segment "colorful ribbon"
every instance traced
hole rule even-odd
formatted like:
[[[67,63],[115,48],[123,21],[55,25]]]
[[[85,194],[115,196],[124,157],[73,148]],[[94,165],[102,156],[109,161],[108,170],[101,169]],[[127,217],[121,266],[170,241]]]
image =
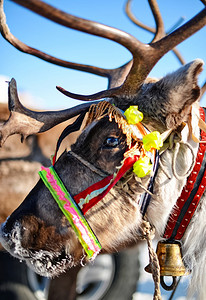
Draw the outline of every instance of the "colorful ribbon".
[[[112,188],[124,175],[133,165],[138,159],[139,158],[136,154],[134,156],[126,158],[124,161],[122,166],[117,173],[108,176],[94,184],[90,186],[89,187],[78,194],[74,196],[74,199],[79,206],[80,206],[83,213],[84,214],[92,207],[98,203],[101,199],[103,199]]]
[[[53,167],[47,168],[43,167],[39,174],[46,186],[49,190],[60,208],[70,223],[89,258],[95,258],[101,249],[101,245],[83,215],[92,207],[101,200],[124,175],[130,168],[134,167],[135,174],[139,177],[143,177],[150,173],[152,169],[152,165],[150,162],[150,157],[154,155],[154,149],[159,149],[162,145],[162,141],[159,132],[154,132],[147,134],[147,131],[141,123],[144,115],[139,111],[137,106],[130,106],[123,115],[121,111],[114,107],[107,102],[103,102],[107,104],[99,111],[103,114],[104,111],[110,109],[109,117],[113,116],[122,129],[124,134],[128,135],[128,142],[129,149],[120,169],[114,174],[109,176],[87,188],[87,189],[74,196],[74,201]],[[68,134],[79,129],[85,116],[86,111],[84,111],[73,124],[69,125],[62,133],[57,143],[55,154],[53,158],[53,165],[55,164],[57,152],[62,141]],[[132,136],[137,146],[142,139],[142,149],[131,147],[131,142]],[[125,123],[125,116],[127,121]]]
[[[69,193],[61,180],[55,170],[53,166],[48,168],[42,167],[39,174],[44,183],[51,193],[53,197],[71,225],[76,234],[86,253],[89,259],[94,259],[101,249],[102,248],[97,238],[93,232],[91,228],[84,217],[81,211]]]

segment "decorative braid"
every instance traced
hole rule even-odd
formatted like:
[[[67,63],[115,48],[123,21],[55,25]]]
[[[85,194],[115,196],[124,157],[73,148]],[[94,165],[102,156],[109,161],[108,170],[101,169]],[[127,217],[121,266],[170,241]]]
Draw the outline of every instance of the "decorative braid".
[[[92,122],[92,121],[97,120],[104,117],[104,116],[108,115],[108,110],[111,105],[109,102],[105,101],[102,101],[97,104],[95,104],[91,105],[88,113],[88,117],[87,119],[86,126]]]
[[[139,142],[140,140],[135,134],[134,132],[128,124],[126,119],[124,118],[123,114],[120,109],[116,107],[112,104],[106,101],[102,101],[97,104],[94,104],[90,106],[90,111],[89,109],[88,117],[86,122],[86,126],[90,124],[93,120],[98,120],[108,115],[110,123],[111,122],[113,118],[115,121],[122,130],[123,134],[125,134],[127,139],[127,144],[129,148],[131,148],[132,140],[133,139]]]
[[[160,267],[157,255],[153,248],[152,244],[152,240],[154,237],[155,232],[154,228],[148,221],[144,220],[143,220],[141,225],[140,228],[141,239],[146,240],[147,242],[148,249],[149,255],[149,260],[151,268],[152,275],[155,286],[154,294],[153,296],[153,300],[161,300],[160,283]]]

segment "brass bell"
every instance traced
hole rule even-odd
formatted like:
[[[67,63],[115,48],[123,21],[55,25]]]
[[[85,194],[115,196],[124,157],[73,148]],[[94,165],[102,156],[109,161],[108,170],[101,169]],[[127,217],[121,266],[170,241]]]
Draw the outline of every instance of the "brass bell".
[[[169,290],[173,289],[176,283],[176,276],[180,276],[187,275],[189,274],[186,269],[182,260],[181,244],[177,241],[159,241],[157,246],[157,250],[156,251],[159,262],[160,268],[161,284],[165,289]],[[168,286],[164,283],[163,276],[172,276],[173,278],[173,282],[171,286]],[[150,263],[149,265],[145,267],[145,271],[151,273],[151,268]]]

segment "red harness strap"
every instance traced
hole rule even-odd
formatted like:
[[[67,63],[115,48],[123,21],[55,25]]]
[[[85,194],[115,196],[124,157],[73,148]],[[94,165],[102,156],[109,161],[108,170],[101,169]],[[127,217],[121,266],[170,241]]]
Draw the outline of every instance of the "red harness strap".
[[[79,205],[84,215],[91,207],[92,207],[105,197],[105,196],[111,189],[123,176],[133,165],[137,160],[138,160],[139,156],[135,155],[134,156],[126,158],[122,166],[119,171],[115,174],[111,175],[92,185],[88,187],[88,188],[76,195],[74,197],[75,202]]]
[[[165,231],[163,237],[167,239],[174,240],[180,240],[183,236],[190,221],[197,207],[201,197],[202,196],[206,186],[206,144],[200,142],[195,165],[190,175],[187,180],[187,182],[171,213],[167,223]],[[200,113],[201,119],[205,121],[205,112],[203,108],[200,108]],[[201,129],[201,140],[206,142],[206,133]]]

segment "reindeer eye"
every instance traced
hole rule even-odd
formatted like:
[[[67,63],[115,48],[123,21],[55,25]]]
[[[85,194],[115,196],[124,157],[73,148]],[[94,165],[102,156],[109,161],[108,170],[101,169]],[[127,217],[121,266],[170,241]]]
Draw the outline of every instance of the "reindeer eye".
[[[119,139],[115,137],[109,137],[105,140],[104,145],[104,146],[110,148],[108,147],[114,148],[118,146],[119,144]]]

